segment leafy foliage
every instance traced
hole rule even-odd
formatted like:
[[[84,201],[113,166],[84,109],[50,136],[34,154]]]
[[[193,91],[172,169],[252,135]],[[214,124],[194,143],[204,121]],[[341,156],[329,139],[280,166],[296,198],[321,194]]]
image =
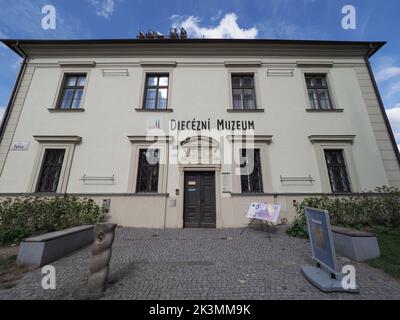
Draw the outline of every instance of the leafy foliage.
[[[374,194],[368,193],[352,196],[339,198],[331,197],[307,198],[300,203],[296,205],[297,216],[294,222],[287,232],[291,236],[304,238],[308,237],[307,232],[305,212],[305,208],[309,207],[328,210],[332,224],[358,229],[367,228],[378,226],[393,228],[400,227],[400,190],[395,188],[389,188],[385,187],[376,188]]]
[[[9,243],[19,241],[26,237],[36,234],[51,232],[83,224],[93,224],[104,219],[104,214],[99,206],[95,203],[93,199],[64,196],[58,196],[42,198],[43,197],[8,198],[0,203],[0,243]]]

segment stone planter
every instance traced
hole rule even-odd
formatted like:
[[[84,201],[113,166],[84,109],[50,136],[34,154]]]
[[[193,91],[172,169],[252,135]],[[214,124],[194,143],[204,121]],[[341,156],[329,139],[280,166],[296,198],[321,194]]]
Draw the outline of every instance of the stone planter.
[[[379,247],[376,236],[372,233],[355,230],[336,226],[332,226],[332,233],[336,252],[355,261],[360,262],[375,258],[380,256],[380,252]]]
[[[72,252],[92,243],[94,239],[93,229],[93,225],[84,225],[49,233],[25,239],[20,246],[16,264],[38,267],[46,265]]]

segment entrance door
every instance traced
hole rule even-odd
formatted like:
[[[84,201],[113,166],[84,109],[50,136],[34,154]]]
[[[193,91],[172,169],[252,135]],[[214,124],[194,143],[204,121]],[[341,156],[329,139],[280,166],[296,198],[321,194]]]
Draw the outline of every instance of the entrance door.
[[[216,228],[216,211],[215,188],[215,172],[186,172],[184,182],[184,227],[189,228]]]

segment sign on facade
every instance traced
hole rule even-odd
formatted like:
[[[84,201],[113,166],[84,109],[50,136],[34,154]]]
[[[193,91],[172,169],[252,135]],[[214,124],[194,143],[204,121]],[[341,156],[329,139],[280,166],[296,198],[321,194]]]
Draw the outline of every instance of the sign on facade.
[[[27,151],[29,148],[29,142],[15,142],[11,145],[10,150],[13,151]]]

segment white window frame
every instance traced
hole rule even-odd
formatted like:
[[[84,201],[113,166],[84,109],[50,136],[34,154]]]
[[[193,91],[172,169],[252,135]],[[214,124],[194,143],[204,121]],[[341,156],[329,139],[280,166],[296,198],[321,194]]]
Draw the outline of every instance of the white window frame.
[[[251,196],[258,193],[243,193],[241,187],[241,178],[240,174],[237,174],[237,170],[241,165],[235,163],[235,157],[239,159],[241,149],[259,149],[260,151],[261,172],[263,188],[263,193],[272,193],[272,179],[269,161],[268,150],[267,143],[255,142],[247,147],[245,143],[234,143],[232,149],[233,153],[232,162],[232,168],[231,172],[232,180],[232,193],[237,194],[241,194]]]
[[[51,111],[85,111],[85,104],[88,86],[90,77],[91,69],[85,68],[62,68],[60,74],[57,86],[57,90],[53,99],[53,103],[51,108],[48,109]],[[80,74],[86,74],[86,79],[83,91],[80,107],[77,109],[61,109],[59,105],[61,97],[63,93],[64,88],[64,84],[67,76],[72,75],[77,75]]]
[[[147,67],[142,69],[142,73],[141,88],[140,99],[138,103],[138,108],[135,110],[140,110],[157,112],[161,112],[167,110],[172,110],[172,105],[171,100],[172,102],[173,79],[173,68],[169,67]],[[145,94],[146,88],[146,76],[149,74],[168,74],[168,90],[167,105],[165,109],[146,109],[144,103]]]
[[[249,112],[260,111],[264,110],[263,105],[261,98],[261,91],[259,69],[258,67],[254,68],[234,67],[230,67],[232,68],[227,68],[228,85],[229,95],[228,107],[228,111]],[[232,75],[240,75],[242,74],[244,75],[248,74],[252,74],[254,78],[254,85],[256,104],[256,109],[234,109],[233,98],[233,92]]]
[[[168,142],[166,141],[155,142],[142,140],[146,138],[142,138],[128,137],[131,141],[132,145],[131,158],[131,162],[129,171],[128,188],[128,193],[142,194],[144,195],[153,193],[146,193],[136,192],[137,178],[138,174],[139,158],[139,151],[142,149],[159,149],[159,165],[158,188],[157,193],[162,194],[167,192],[167,184],[168,162]]]
[[[28,192],[35,193],[44,158],[45,152],[48,149],[64,149],[65,151],[64,157],[59,179],[56,193],[67,193],[68,182],[72,164],[72,162],[76,144],[81,141],[81,137],[57,137],[41,136],[34,139],[39,142],[39,146],[33,169],[33,172],[30,181]]]
[[[302,80],[306,102],[306,110],[317,110],[330,112],[328,111],[332,110],[339,110],[337,101],[338,101],[335,89],[333,85],[333,81],[331,71],[331,69],[325,68],[317,68],[311,67],[309,68],[304,68],[300,69],[300,73]],[[306,81],[306,75],[310,75],[308,74],[323,75],[326,77],[326,80],[332,107],[331,109],[316,109],[312,108],[312,105],[308,93],[308,89]]]
[[[360,192],[361,190],[352,150],[352,141],[331,141],[330,142],[328,138],[326,141],[319,141],[313,142],[318,168],[319,170],[322,192],[327,193],[333,193],[329,176],[328,169],[325,156],[325,150],[343,150],[343,155],[345,163],[351,190],[351,193]]]

